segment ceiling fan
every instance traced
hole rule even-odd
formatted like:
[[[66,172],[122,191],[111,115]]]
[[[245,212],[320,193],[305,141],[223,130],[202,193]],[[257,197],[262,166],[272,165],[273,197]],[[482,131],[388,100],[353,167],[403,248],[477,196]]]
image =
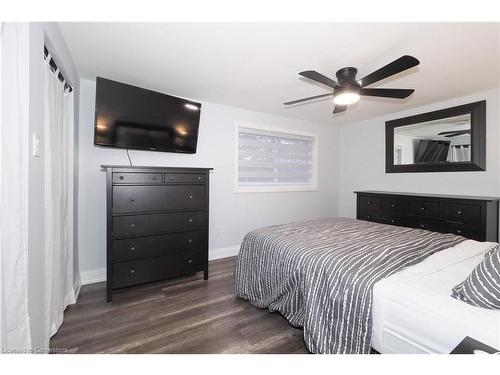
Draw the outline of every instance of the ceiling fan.
[[[405,55],[366,76],[360,80],[356,80],[357,69],[353,67],[346,67],[341,69],[336,72],[337,82],[317,72],[312,70],[300,72],[299,75],[333,88],[333,92],[287,102],[283,105],[291,105],[311,100],[329,96],[333,96],[335,105],[333,113],[338,113],[346,110],[347,106],[356,102],[360,99],[360,96],[371,96],[402,99],[407,98],[416,90],[411,89],[375,88],[367,88],[365,87],[391,76],[397,74],[420,64],[415,57]]]
[[[465,130],[447,131],[441,132],[437,134],[442,136],[450,138],[450,137],[454,137],[466,134],[470,134],[471,132],[470,128]]]

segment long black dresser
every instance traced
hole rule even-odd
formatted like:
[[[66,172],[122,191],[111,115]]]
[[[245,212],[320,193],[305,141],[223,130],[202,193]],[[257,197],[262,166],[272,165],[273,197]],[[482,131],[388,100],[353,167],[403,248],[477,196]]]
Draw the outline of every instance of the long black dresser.
[[[204,279],[208,280],[208,234],[209,212],[209,172],[212,168],[176,168],[102,165],[106,172],[107,190],[107,301],[112,301],[112,292],[116,289],[183,275],[204,270]]]
[[[468,238],[480,241],[489,241],[498,242],[498,232],[499,198],[444,195],[418,194],[378,191],[354,191],[357,195],[357,206],[356,215],[357,219],[393,225],[415,228],[419,228],[442,233],[453,233]]]

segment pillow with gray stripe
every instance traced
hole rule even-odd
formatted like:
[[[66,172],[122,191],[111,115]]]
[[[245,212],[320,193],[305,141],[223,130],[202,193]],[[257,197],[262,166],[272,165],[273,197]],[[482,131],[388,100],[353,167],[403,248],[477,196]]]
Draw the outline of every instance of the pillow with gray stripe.
[[[500,254],[499,245],[495,245],[493,248],[486,252],[484,260],[480,263],[464,281],[452,288],[452,297],[465,302],[471,305],[489,309],[500,309]]]

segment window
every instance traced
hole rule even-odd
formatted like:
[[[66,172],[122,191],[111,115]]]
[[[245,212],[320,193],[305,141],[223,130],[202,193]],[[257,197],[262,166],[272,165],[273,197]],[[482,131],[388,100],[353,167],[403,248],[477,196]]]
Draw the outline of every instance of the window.
[[[395,145],[394,154],[394,164],[400,165],[402,164],[403,146],[404,145]]]
[[[317,190],[317,146],[318,138],[316,134],[264,127],[240,125],[237,129],[237,139],[235,163],[235,192],[304,191]]]

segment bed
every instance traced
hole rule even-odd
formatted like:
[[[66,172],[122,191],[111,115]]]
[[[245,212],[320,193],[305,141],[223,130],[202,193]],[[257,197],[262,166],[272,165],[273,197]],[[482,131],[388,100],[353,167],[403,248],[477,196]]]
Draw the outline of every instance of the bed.
[[[500,348],[500,310],[493,310],[476,307],[450,297],[451,288],[464,280],[483,259],[485,253],[493,243],[468,240],[453,247],[430,256],[420,263],[386,278],[376,283],[373,290],[373,324],[372,347],[380,353],[406,354],[419,353],[450,353],[465,336],[470,336],[494,348]]]
[[[292,325],[304,328],[304,340],[309,350],[314,353],[369,353],[372,346],[380,352],[444,352],[455,338],[447,338],[447,343],[440,346],[421,346],[418,340],[403,343],[405,335],[395,328],[406,326],[406,322],[393,321],[388,325],[390,315],[398,314],[398,302],[392,298],[391,290],[396,289],[401,277],[405,278],[410,289],[414,283],[425,279],[419,275],[429,272],[427,268],[417,267],[420,263],[430,269],[434,267],[433,259],[446,264],[449,260],[440,255],[450,253],[451,262],[460,253],[464,253],[465,260],[469,259],[467,247],[470,242],[459,236],[343,218],[327,219],[262,228],[248,233],[243,240],[235,269],[235,294],[258,307],[280,312]],[[465,241],[463,249],[455,253],[451,250]],[[403,297],[414,293],[408,288]]]

